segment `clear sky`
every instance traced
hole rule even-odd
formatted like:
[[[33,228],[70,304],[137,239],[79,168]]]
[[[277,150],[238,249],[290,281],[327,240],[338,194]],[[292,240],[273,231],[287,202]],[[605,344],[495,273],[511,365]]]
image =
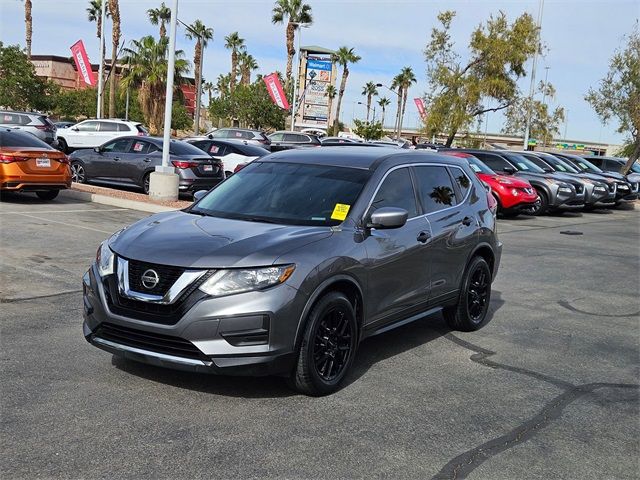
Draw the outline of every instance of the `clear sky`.
[[[501,10],[511,19],[525,12],[537,15],[539,0],[507,0],[500,2],[485,0],[306,0],[313,8],[314,25],[302,31],[302,45],[320,45],[331,49],[344,45],[352,47],[363,59],[352,67],[342,108],[344,121],[364,117],[366,108],[356,102],[365,100],[360,94],[366,81],[387,84],[402,67],[411,65],[419,81],[409,92],[410,98],[422,95],[426,88],[424,49],[438,12],[447,9],[458,11],[452,30],[454,40],[461,54],[465,53],[471,31],[482,21]],[[621,143],[623,136],[615,132],[616,124],[603,126],[583,98],[589,87],[596,84],[606,73],[610,56],[623,44],[623,36],[631,31],[640,14],[640,0],[545,0],[541,36],[550,51],[538,63],[538,80],[548,68],[548,79],[557,88],[557,97],[549,103],[563,105],[568,111],[567,137],[571,139]],[[272,25],[271,19],[272,0],[180,0],[179,18],[188,24],[199,18],[214,30],[214,39],[206,50],[204,60],[204,78],[210,80],[230,70],[230,54],[224,48],[224,36],[236,30],[245,39],[248,50],[257,60],[262,74],[286,70],[285,25]],[[33,54],[70,55],[69,46],[83,38],[92,62],[98,61],[98,41],[95,35],[95,24],[87,22],[86,9],[89,0],[33,0]],[[149,24],[145,11],[160,4],[155,0],[120,0],[123,33],[126,43],[147,34],[157,35],[158,27]],[[18,0],[0,0],[0,40],[7,44],[24,43],[23,3]],[[184,37],[184,29],[179,27],[178,45],[192,61],[194,44]],[[416,126],[418,115],[413,102],[408,102],[405,126]],[[490,132],[499,132],[503,122],[501,114],[490,114],[488,126]],[[389,118],[394,115],[394,94],[381,90],[392,102]],[[529,77],[520,83],[521,90],[528,93]],[[107,50],[110,56],[110,30]]]

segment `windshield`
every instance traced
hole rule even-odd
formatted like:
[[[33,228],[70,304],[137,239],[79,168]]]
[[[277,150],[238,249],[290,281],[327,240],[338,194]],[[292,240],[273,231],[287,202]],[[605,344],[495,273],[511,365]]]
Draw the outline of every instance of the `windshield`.
[[[467,161],[472,170],[476,173],[482,173],[492,175],[496,175],[496,173],[483,163],[477,158],[472,156],[464,157]]]
[[[550,155],[544,155],[542,158],[549,163],[558,171],[568,173],[580,173],[579,170],[572,166],[568,163],[554,156]]]
[[[272,162],[253,162],[215,188],[191,209],[192,213],[203,213],[212,216],[242,220],[295,225],[335,226],[343,221],[349,209],[356,201],[370,174],[368,170],[330,166]]]
[[[511,153],[505,153],[504,156],[514,164],[518,170],[523,171],[538,173],[545,173],[543,169],[539,167],[525,157],[519,154]]]
[[[574,163],[577,163],[581,169],[585,171],[589,171],[595,173],[603,173],[603,170],[602,170],[586,160],[579,158],[580,159],[576,159]]]
[[[635,162],[631,165],[630,170],[635,173],[640,173],[640,164],[637,163],[639,162]],[[622,167],[623,165],[624,164],[619,165]]]

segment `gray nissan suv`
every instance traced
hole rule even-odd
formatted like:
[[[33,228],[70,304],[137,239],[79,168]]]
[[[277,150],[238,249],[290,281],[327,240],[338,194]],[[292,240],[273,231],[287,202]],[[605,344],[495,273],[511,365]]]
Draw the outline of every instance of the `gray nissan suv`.
[[[210,191],[185,210],[155,214],[115,233],[98,248],[96,260],[83,278],[84,334],[90,344],[119,356],[149,364],[199,372],[246,375],[284,375],[299,392],[316,396],[337,390],[355,359],[358,344],[364,339],[439,311],[454,330],[474,331],[486,323],[492,282],[498,269],[502,245],[497,237],[495,212],[489,204],[487,191],[465,161],[435,153],[384,148],[329,147],[320,149],[290,150],[261,157]]]

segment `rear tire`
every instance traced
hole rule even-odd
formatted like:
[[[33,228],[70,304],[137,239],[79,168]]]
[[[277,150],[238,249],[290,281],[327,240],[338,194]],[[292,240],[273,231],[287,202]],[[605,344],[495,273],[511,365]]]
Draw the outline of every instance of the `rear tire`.
[[[358,328],[354,308],[345,295],[340,292],[330,292],[319,299],[309,314],[298,356],[297,364],[288,382],[291,387],[297,391],[306,395],[317,396],[325,395],[338,390],[342,381],[348,372],[353,362],[357,346]]]
[[[44,200],[49,201],[54,199],[58,196],[59,192],[59,190],[50,190],[48,191],[40,191],[36,192],[36,195],[42,200]]]
[[[229,171],[225,171],[225,178],[228,178],[233,175],[233,172]]]
[[[142,181],[142,185],[141,185],[145,194],[148,195],[149,195],[150,178],[150,173],[146,173],[148,174],[145,174]]]
[[[476,256],[469,263],[465,271],[457,304],[453,306],[443,309],[443,317],[451,329],[462,331],[474,331],[479,329],[486,323],[491,293],[491,285],[492,275],[488,264],[484,258]]]
[[[68,146],[64,138],[58,138],[58,144],[59,150],[66,154],[68,153]]]

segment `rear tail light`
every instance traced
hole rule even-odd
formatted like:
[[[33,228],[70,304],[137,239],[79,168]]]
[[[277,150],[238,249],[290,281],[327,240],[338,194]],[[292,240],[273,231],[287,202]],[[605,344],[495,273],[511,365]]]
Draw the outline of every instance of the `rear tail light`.
[[[186,161],[173,160],[172,163],[176,168],[180,169],[197,168],[199,165],[199,163]]]
[[[35,127],[39,130],[51,132],[54,131],[53,127],[49,125],[36,125]]]
[[[146,136],[146,134],[144,132],[138,131],[137,136]]]
[[[58,161],[63,164],[70,164],[70,160],[68,156],[64,155],[63,157],[56,159]]]
[[[22,161],[26,161],[29,159],[25,157],[18,157],[10,155],[0,154],[0,163],[6,164],[16,162]]]
[[[235,167],[234,172],[235,173],[236,173],[246,166],[248,164],[239,164]]]

